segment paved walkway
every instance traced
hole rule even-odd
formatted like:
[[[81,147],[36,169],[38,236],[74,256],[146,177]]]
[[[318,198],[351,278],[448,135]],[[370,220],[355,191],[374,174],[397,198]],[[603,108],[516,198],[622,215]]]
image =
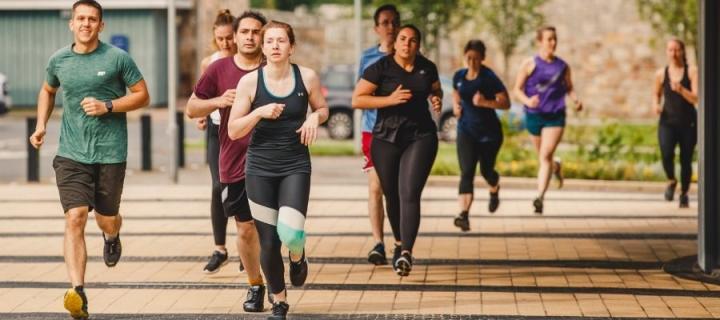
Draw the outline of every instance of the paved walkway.
[[[471,213],[471,232],[461,234],[451,223],[456,210],[455,188],[441,183],[429,186],[424,193],[423,218],[415,253],[417,262],[410,277],[400,279],[389,266],[373,267],[363,259],[372,246],[366,215],[366,191],[362,185],[331,182],[313,184],[307,225],[310,274],[305,287],[288,289],[293,319],[454,319],[617,318],[720,318],[720,286],[686,280],[663,271],[664,264],[696,253],[696,210],[678,210],[676,203],[665,203],[657,193],[577,191],[550,191],[546,203],[546,216],[532,216],[533,191],[519,188],[503,188],[501,208],[494,216],[487,213],[486,192],[478,192],[476,204]],[[244,314],[245,276],[237,271],[237,258],[214,276],[200,272],[211,249],[212,239],[208,212],[209,187],[202,185],[144,185],[128,183],[124,196],[123,258],[115,269],[107,269],[102,262],[102,243],[99,231],[91,220],[87,228],[89,264],[86,278],[92,319],[258,319],[266,316]],[[54,185],[6,185],[0,187],[0,319],[65,319],[61,296],[68,285],[62,254],[63,219]],[[392,242],[388,232],[385,241]]]

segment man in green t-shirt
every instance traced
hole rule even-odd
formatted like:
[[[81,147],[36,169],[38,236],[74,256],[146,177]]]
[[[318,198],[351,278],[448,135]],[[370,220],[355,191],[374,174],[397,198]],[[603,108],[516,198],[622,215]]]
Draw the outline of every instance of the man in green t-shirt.
[[[89,212],[94,210],[96,221],[102,231],[105,242],[103,256],[105,264],[109,267],[115,266],[121,255],[119,231],[122,223],[119,208],[124,181],[127,155],[127,136],[126,113],[148,105],[149,96],[145,82],[135,63],[126,52],[99,41],[99,33],[103,30],[102,7],[94,0],[81,0],[74,3],[69,26],[74,36],[73,44],[57,51],[48,62],[46,79],[38,96],[38,120],[36,129],[30,138],[30,143],[38,149],[43,143],[48,119],[53,110],[57,89],[63,88],[63,110],[59,148],[53,162],[62,206],[65,213],[66,222],[64,244],[64,255],[72,287],[65,294],[64,305],[74,319],[84,319],[88,317],[86,296],[83,288],[87,258],[84,231]]]

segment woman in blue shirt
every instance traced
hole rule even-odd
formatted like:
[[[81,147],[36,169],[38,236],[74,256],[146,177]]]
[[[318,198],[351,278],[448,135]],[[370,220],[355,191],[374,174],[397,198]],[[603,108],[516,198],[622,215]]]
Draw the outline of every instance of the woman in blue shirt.
[[[500,122],[494,109],[508,109],[510,105],[507,90],[501,81],[490,68],[483,65],[485,57],[486,48],[483,42],[479,40],[470,40],[466,45],[464,51],[464,57],[467,68],[459,69],[453,77],[453,112],[458,119],[457,132],[457,150],[461,176],[459,188],[459,202],[461,213],[454,219],[454,224],[463,231],[468,231],[470,227],[468,215],[473,199],[473,184],[477,163],[480,162],[480,172],[490,187],[490,199],[488,208],[491,213],[495,212],[499,205],[499,175],[495,168],[495,161],[503,141],[503,134]]]

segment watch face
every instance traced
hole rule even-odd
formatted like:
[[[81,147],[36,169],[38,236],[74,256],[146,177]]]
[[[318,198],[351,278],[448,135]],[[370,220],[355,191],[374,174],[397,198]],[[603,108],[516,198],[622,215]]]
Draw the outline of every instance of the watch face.
[[[113,101],[109,100],[105,102],[105,105],[108,111],[108,112],[112,112],[113,107],[112,102]]]

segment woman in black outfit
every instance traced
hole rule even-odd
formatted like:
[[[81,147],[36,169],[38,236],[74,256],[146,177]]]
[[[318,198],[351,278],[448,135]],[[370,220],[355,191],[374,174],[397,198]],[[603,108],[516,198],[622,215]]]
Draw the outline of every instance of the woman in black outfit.
[[[499,198],[499,175],[495,168],[496,157],[503,142],[503,134],[500,122],[495,112],[496,109],[506,109],[510,107],[508,93],[505,86],[492,70],[483,64],[485,57],[486,48],[483,42],[479,40],[471,40],[466,45],[464,50],[465,60],[467,68],[459,69],[453,77],[453,112],[458,119],[456,144],[461,176],[459,187],[459,202],[461,213],[454,219],[454,224],[463,231],[468,231],[470,227],[468,215],[472,204],[474,191],[473,182],[478,162],[482,175],[489,185],[490,195],[488,209],[492,214],[496,211],[500,203]]]
[[[294,287],[304,286],[308,273],[308,263],[305,253],[306,236],[304,229],[309,199],[311,167],[308,146],[316,140],[318,126],[328,119],[327,102],[322,94],[319,76],[311,69],[291,63],[290,59],[295,47],[295,36],[291,26],[282,22],[272,21],[261,29],[262,48],[267,60],[267,65],[242,77],[237,86],[237,92],[229,120],[228,134],[231,139],[237,139],[252,133],[246,164],[246,180],[248,200],[260,239],[261,253],[261,265],[274,300],[270,319],[286,319],[289,308],[284,277],[284,264],[281,254],[281,245],[285,245],[289,252],[289,278]],[[308,114],[308,104],[313,112]]]
[[[407,276],[412,268],[413,259],[411,254],[418,233],[420,221],[420,202],[421,194],[436,156],[438,145],[436,126],[431,116],[428,105],[429,100],[435,113],[441,110],[442,92],[435,64],[418,53],[422,35],[414,25],[401,26],[394,42],[394,53],[383,58],[365,70],[354,91],[352,99],[352,108],[377,108],[378,112],[376,123],[373,129],[373,139],[371,154],[386,200],[386,209],[395,240],[395,248],[393,258],[393,268],[399,276]]]
[[[692,174],[692,160],[697,138],[697,116],[695,105],[698,101],[697,88],[697,67],[688,67],[684,43],[678,39],[673,39],[667,42],[666,51],[668,65],[656,72],[654,91],[654,112],[660,116],[658,131],[658,135],[663,167],[669,182],[665,192],[665,198],[668,202],[673,200],[677,181],[675,174],[674,162],[676,145],[680,145],[681,183],[680,208],[689,208],[688,192]]]

